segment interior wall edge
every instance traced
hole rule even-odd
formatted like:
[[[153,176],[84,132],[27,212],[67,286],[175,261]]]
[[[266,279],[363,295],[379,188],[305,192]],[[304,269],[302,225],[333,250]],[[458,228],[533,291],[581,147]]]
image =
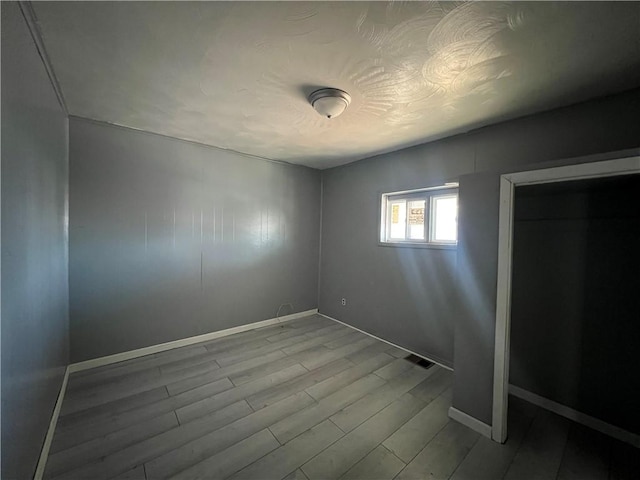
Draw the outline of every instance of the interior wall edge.
[[[322,265],[322,246],[323,240],[322,236],[323,214],[324,192],[324,176],[321,171],[320,176],[320,187],[319,210],[319,234],[318,255],[317,262],[318,266],[317,287],[317,304],[319,309],[321,297]]]
[[[226,329],[154,345],[137,349],[127,351],[70,364],[68,370],[72,373],[103,366],[161,352],[191,345],[219,338],[246,331],[281,323],[285,323],[293,320],[313,315],[317,313],[317,308],[283,316],[255,322]]]
[[[592,429],[631,445],[640,449],[640,435],[629,432],[621,428],[585,414],[569,407],[526,390],[513,384],[509,384],[509,394],[557,414],[561,416],[586,426]]]
[[[543,124],[557,121],[556,117],[569,116],[579,111],[581,117],[590,118],[590,112],[581,113],[580,110],[608,108],[610,103],[614,104],[624,97],[629,97],[628,101],[624,102],[627,108],[633,109],[640,100],[640,88],[636,87],[619,92],[559,107],[501,120],[487,125],[462,131],[457,131],[445,136],[426,139],[419,143],[409,145],[386,152],[377,153],[348,163],[327,168],[321,171],[329,173],[338,170],[358,167],[363,168],[365,164],[392,161],[395,156],[401,155],[407,159],[414,157],[428,157],[428,150],[434,149],[438,151],[459,143],[468,142],[473,143],[474,157],[485,146],[477,140],[485,136],[490,136],[495,130],[519,127],[527,128],[529,123],[534,124],[538,123]],[[553,153],[549,154],[545,152],[546,158],[524,162],[516,162],[514,157],[514,168],[525,170],[544,162],[551,162],[574,157],[586,160],[593,155],[605,155],[613,151],[624,151],[623,149],[606,147],[582,153],[559,155]],[[496,167],[484,168],[476,162],[475,157],[472,171],[463,172],[465,174],[487,172],[498,172],[505,173],[504,167],[500,165]],[[540,132],[532,132],[530,136],[535,136]],[[633,144],[628,150],[635,150]]]
[[[32,1],[19,1],[18,4],[26,24],[32,37],[35,46],[41,59],[50,81],[58,101],[64,113],[68,116],[69,112],[63,92],[47,52],[38,23],[37,17],[32,5]]]
[[[366,335],[412,354],[435,364],[450,371],[454,371],[453,366],[449,362],[432,355],[429,356],[415,352],[407,348],[384,339],[366,331],[330,316],[322,313],[323,312],[317,312],[320,316],[341,324]]]
[[[300,165],[289,162],[267,158],[238,151],[231,149],[227,149],[213,145],[207,144],[193,140],[167,135],[147,130],[140,129],[133,127],[77,115],[69,114],[69,118],[99,125],[111,127],[135,132],[163,138],[203,147],[217,151],[235,154],[249,159],[271,163],[289,167],[307,169],[317,171],[318,169],[304,165]]]
[[[452,419],[473,430],[487,438],[492,439],[492,429],[491,425],[489,425],[466,413],[452,406],[448,409],[448,416]]]
[[[561,167],[569,167],[583,164],[634,157],[640,155],[640,147],[635,147],[618,150],[613,150],[594,153],[589,155],[585,155],[547,160],[536,163],[531,163],[515,166],[507,171],[501,169],[491,170],[478,173],[505,175],[518,174],[524,172],[533,172],[550,168]]]
[[[42,480],[45,470],[57,423],[59,416],[66,392],[70,372],[71,374],[70,366],[66,366],[64,375],[52,414],[48,429],[45,437],[40,455],[34,476],[34,480]]]

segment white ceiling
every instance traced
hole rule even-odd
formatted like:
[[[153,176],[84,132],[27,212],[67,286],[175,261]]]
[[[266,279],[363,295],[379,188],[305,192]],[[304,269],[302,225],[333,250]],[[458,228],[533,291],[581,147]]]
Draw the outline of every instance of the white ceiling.
[[[514,117],[640,86],[640,3],[636,2],[514,2],[281,2],[35,2],[34,7],[45,44],[71,114],[189,140],[262,157],[322,168],[330,167]],[[308,93],[319,87],[341,88],[352,95],[352,104],[341,117],[329,120],[318,115],[307,102]]]

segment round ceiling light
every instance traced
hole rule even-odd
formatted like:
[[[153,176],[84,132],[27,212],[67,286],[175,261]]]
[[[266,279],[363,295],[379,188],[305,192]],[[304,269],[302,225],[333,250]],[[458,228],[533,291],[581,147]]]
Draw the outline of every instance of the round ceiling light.
[[[315,110],[321,115],[328,118],[334,118],[342,114],[350,103],[351,99],[350,95],[348,93],[338,89],[330,88],[323,88],[313,92],[309,97],[309,101]]]

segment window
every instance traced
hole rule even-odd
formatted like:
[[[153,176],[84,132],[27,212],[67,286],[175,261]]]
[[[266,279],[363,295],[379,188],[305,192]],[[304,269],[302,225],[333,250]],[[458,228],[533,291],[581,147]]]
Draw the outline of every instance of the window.
[[[409,246],[455,246],[457,242],[457,222],[458,200],[457,184],[448,184],[441,187],[382,194],[380,234],[380,242],[384,244],[393,244]]]

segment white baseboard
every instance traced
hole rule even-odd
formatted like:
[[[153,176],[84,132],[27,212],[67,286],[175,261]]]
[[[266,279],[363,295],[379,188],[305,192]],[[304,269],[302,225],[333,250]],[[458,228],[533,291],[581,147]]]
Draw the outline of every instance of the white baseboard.
[[[438,365],[448,370],[453,371],[452,367],[441,362],[417,353],[410,350],[404,347],[395,344],[389,341],[376,336],[370,333],[348,324],[327,315],[320,313],[317,314],[321,316],[355,330],[397,348],[424,359],[430,362]]]
[[[543,397],[511,384],[509,386],[509,393],[528,402],[550,411],[612,437],[636,447],[640,449],[640,435],[629,432],[619,427],[612,425],[549,399]]]
[[[57,423],[66,391],[70,369],[67,365],[64,375],[61,387],[56,401],[47,432],[40,455],[34,476],[34,480],[42,480],[45,470],[46,464],[51,446]]]
[[[448,415],[450,418],[462,424],[484,436],[490,439],[492,438],[492,427],[489,425],[459,410],[452,406],[449,408]]]
[[[71,373],[111,364],[168,350],[186,346],[254,329],[294,320],[300,318],[312,315],[317,313],[317,309],[309,310],[288,315],[256,322],[227,329],[208,333],[142,348],[119,353],[76,363],[69,365],[69,373]]]

